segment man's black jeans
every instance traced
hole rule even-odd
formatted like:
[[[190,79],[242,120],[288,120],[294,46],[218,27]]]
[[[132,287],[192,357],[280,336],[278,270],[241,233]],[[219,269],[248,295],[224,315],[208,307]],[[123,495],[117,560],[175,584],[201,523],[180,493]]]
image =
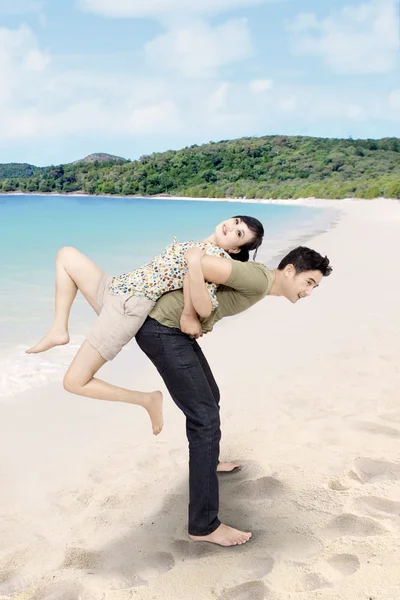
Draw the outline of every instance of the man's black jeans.
[[[218,518],[219,500],[219,487],[216,469],[218,464],[220,439],[219,390],[206,359],[196,341],[177,329],[164,326],[149,316],[135,337],[140,348],[151,360],[163,379],[173,400],[186,416],[186,431],[189,444],[189,535],[209,535],[221,524]]]

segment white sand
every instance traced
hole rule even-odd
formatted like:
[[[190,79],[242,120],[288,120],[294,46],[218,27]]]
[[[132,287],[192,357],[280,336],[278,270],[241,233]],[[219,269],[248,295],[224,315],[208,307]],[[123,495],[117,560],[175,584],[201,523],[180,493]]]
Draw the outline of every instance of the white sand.
[[[227,549],[188,542],[186,531],[187,503],[187,449],[183,416],[166,394],[166,426],[159,438],[152,437],[146,415],[136,408],[74,397],[63,391],[60,383],[17,396],[1,406],[0,439],[0,597],[22,600],[319,600],[398,600],[400,585],[399,559],[400,505],[400,355],[400,203],[381,201],[339,201],[331,204],[343,208],[343,218],[335,228],[309,241],[309,245],[330,257],[335,271],[310,298],[294,306],[280,298],[268,298],[244,314],[222,322],[201,342],[222,390],[222,458],[243,460],[243,471],[221,477],[221,517],[227,523],[254,531],[253,540],[245,546]],[[119,384],[148,390],[163,384],[147,358],[134,345],[104,369],[104,377]]]

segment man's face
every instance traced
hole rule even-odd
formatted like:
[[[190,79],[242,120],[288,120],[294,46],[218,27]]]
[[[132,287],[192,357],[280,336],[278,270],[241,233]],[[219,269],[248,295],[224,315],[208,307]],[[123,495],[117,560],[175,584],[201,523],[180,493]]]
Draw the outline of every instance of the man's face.
[[[284,296],[293,303],[294,303],[303,298],[310,296],[312,292],[320,283],[323,277],[321,272],[317,270],[315,271],[309,271],[298,273],[297,274],[293,265],[288,265],[284,270],[285,279],[284,280]]]

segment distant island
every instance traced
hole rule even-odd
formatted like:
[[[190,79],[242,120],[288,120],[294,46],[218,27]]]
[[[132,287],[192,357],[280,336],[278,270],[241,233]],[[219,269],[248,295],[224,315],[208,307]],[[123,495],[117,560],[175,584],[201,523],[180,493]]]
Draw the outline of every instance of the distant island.
[[[73,193],[151,196],[155,195],[222,198],[229,197],[264,198],[298,198],[302,197],[339,198],[349,197],[370,198],[381,197],[400,198],[400,138],[366,139],[341,139],[275,135],[271,136],[243,138],[190,146],[178,151],[169,151],[142,156],[139,160],[132,161],[105,153],[95,153],[69,164],[44,167],[16,163],[0,164],[0,192]]]

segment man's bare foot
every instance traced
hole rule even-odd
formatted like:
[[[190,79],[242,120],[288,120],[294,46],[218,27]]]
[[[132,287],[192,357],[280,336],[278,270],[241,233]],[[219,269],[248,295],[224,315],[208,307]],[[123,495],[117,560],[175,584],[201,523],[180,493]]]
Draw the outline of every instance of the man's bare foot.
[[[56,330],[51,329],[36,345],[26,351],[27,354],[34,353],[38,353],[46,351],[56,346],[68,344],[70,340],[70,337],[67,330]]]
[[[217,472],[225,473],[229,473],[233,471],[239,470],[241,466],[241,464],[237,462],[219,462],[217,466]]]
[[[189,538],[193,541],[202,541],[216,544],[227,547],[237,545],[241,545],[249,541],[252,535],[252,532],[244,532],[223,524],[221,524],[215,531],[208,535],[204,536],[197,536],[189,535]]]
[[[153,434],[158,435],[161,431],[163,427],[163,394],[159,391],[154,391],[154,392],[147,394],[148,398],[145,402],[144,407],[148,412],[152,423]]]

